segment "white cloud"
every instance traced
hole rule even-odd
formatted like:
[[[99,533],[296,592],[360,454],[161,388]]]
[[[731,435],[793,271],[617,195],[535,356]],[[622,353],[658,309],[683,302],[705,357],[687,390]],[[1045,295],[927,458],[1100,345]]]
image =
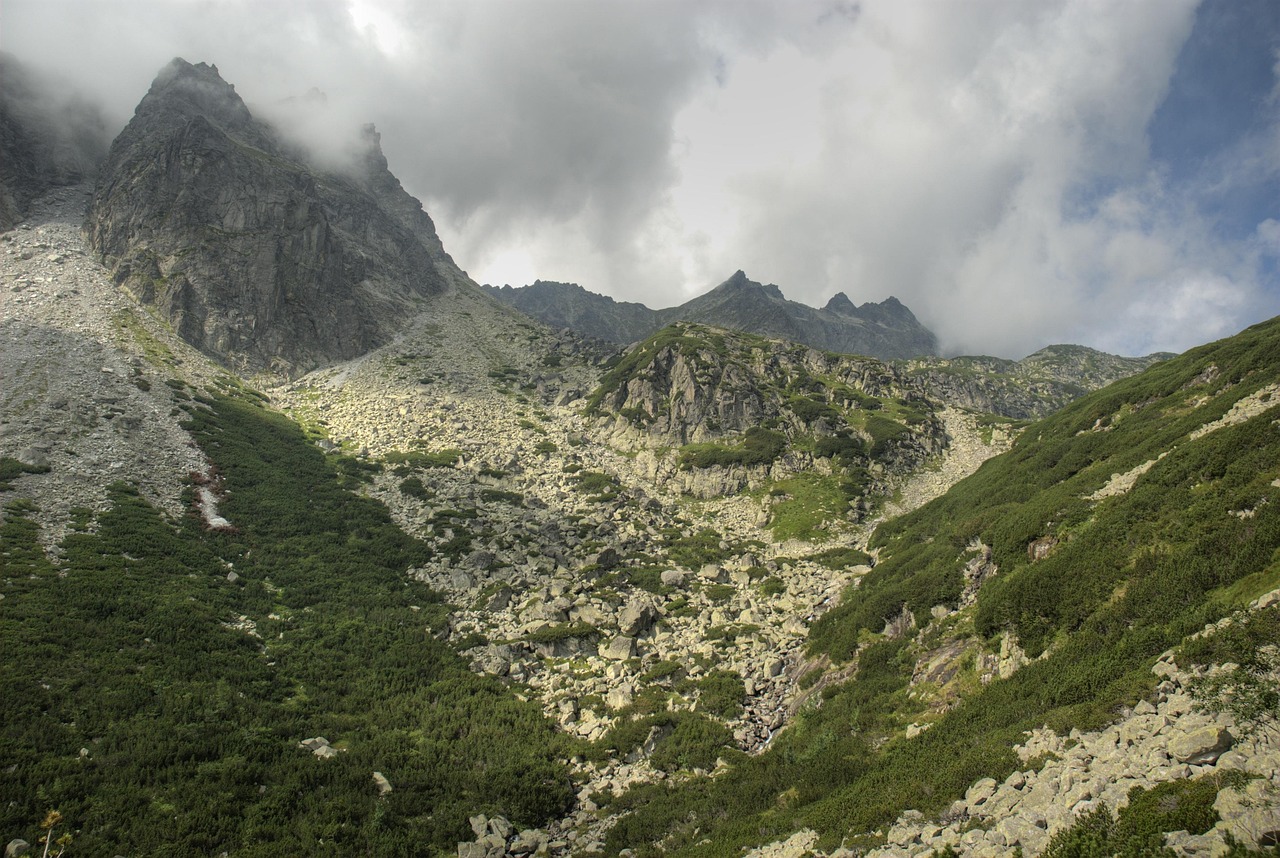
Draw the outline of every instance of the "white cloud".
[[[229,0],[138,0],[87,4],[73,0],[7,0],[0,9],[7,47],[40,64],[56,63],[111,100],[122,123],[158,68],[174,55],[215,63],[256,110],[317,86],[329,97],[324,122],[307,126],[307,138],[337,151],[360,122],[377,122],[392,169],[433,215],[451,254],[482,282],[568,279],[617,297],[668,306],[708,288],[739,268],[813,305],[842,290],[859,302],[897,295],[954,350],[1020,355],[1053,341],[1074,340],[1124,351],[1183,347],[1268,311],[1257,262],[1280,241],[1273,218],[1244,243],[1218,242],[1196,202],[1206,194],[1280,175],[1280,122],[1242,141],[1207,171],[1200,187],[1174,187],[1148,159],[1147,123],[1164,97],[1181,48],[1195,20],[1197,0],[975,0],[968,2],[709,0],[586,3],[569,0],[359,0],[287,4]],[[1152,313],[1170,307],[1170,322],[1157,324]]]

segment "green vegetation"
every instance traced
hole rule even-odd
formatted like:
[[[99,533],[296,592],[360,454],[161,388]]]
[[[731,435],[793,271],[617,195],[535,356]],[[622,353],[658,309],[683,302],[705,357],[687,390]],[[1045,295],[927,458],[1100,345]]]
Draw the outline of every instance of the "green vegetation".
[[[49,473],[50,466],[34,466],[25,464],[16,459],[9,457],[0,457],[0,492],[13,490],[12,481],[23,474]]]
[[[1200,708],[1216,714],[1229,713],[1244,736],[1263,729],[1280,734],[1280,685],[1275,681],[1280,668],[1280,653],[1275,642],[1280,641],[1280,607],[1272,607],[1240,618],[1214,635],[1195,640],[1182,648],[1183,657],[1202,663],[1231,664],[1230,668],[1217,671],[1193,681],[1192,694]]]
[[[383,458],[386,464],[394,466],[392,472],[398,476],[407,476],[414,471],[435,468],[450,468],[455,467],[461,455],[461,451],[453,449],[447,449],[435,452],[420,451],[394,452],[388,454]]]
[[[821,833],[820,847],[882,828],[907,807],[936,815],[980,777],[1004,778],[1019,764],[1010,749],[1030,729],[1046,724],[1057,731],[1097,728],[1150,692],[1155,680],[1149,668],[1158,655],[1267,587],[1280,573],[1280,511],[1274,483],[1280,476],[1280,400],[1256,417],[1192,438],[1191,433],[1277,379],[1280,322],[1268,322],[1223,342],[1195,350],[1084,398],[1024,432],[1008,455],[993,459],[943,497],[876,530],[871,543],[880,550],[877,566],[811,629],[810,651],[858,666],[854,681],[822,688],[822,706],[806,712],[760,756],[739,760],[715,779],[639,789],[619,798],[615,806],[634,810],[610,833],[609,848],[632,847],[640,857],[658,854],[652,832],[662,832],[665,853],[727,856],[807,826]],[[988,647],[1011,631],[1032,656],[1050,652],[1008,678],[980,687],[910,740],[901,731],[922,705],[905,695],[914,662],[911,639],[880,640],[885,621],[908,609],[924,628],[935,605],[957,606],[966,583],[965,564],[982,561],[982,544],[998,569],[963,616]],[[1111,854],[1158,827],[1202,825],[1209,787],[1200,785],[1174,797],[1159,792],[1153,800],[1159,812],[1135,809],[1118,827],[1116,851],[1060,854]],[[1233,633],[1188,645],[1188,655],[1238,655],[1256,646],[1262,635],[1274,635],[1276,618],[1265,613]],[[1126,493],[1092,498],[1114,475],[1152,464]],[[1054,550],[1034,560],[1028,546],[1047,537]],[[1272,698],[1257,698],[1255,709],[1270,724]]]
[[[846,524],[850,501],[858,497],[857,487],[839,476],[828,476],[812,472],[803,472],[794,477],[776,483],[773,492],[783,499],[773,505],[769,527],[775,539],[781,541],[792,539],[813,540],[831,536],[835,530]]]
[[[587,501],[593,503],[607,503],[616,499],[621,489],[621,485],[616,478],[602,472],[588,471],[579,471],[574,478],[576,489],[586,496]]]
[[[719,757],[734,754],[732,734],[723,724],[701,713],[684,711],[663,711],[633,719],[627,712],[620,713],[619,721],[596,744],[591,757],[600,760],[623,757],[652,738],[656,739],[650,761],[659,770],[673,772],[679,770],[712,769]],[[633,794],[634,790],[623,796],[624,801]]]
[[[724,670],[717,670],[709,673],[697,682],[699,710],[709,713],[723,719],[730,719],[735,717],[741,712],[745,695],[745,687],[742,678],[735,672]]]
[[[1104,858],[1114,855],[1131,856],[1159,856],[1176,854],[1164,848],[1165,832],[1186,831],[1191,834],[1204,834],[1218,822],[1218,815],[1213,806],[1220,787],[1229,785],[1209,776],[1193,780],[1171,781],[1148,790],[1136,786],[1130,793],[1127,804],[1114,819],[1110,809],[1103,803],[1082,817],[1070,828],[1055,835],[1041,854],[1047,858]],[[1248,854],[1246,849],[1231,854]]]
[[[553,643],[575,638],[584,638],[598,636],[598,631],[595,626],[584,622],[577,622],[572,624],[562,624],[548,625],[527,634],[525,640],[532,643]]]
[[[832,570],[841,570],[853,566],[870,565],[872,558],[866,552],[850,547],[837,547],[820,552],[809,557],[808,559]]]
[[[786,449],[786,438],[779,433],[760,427],[751,427],[745,434],[741,442],[732,447],[718,444],[690,444],[681,449],[681,467],[701,468],[763,465],[773,463]]]
[[[243,398],[217,395],[192,410],[190,426],[229,490],[221,512],[237,525],[236,533],[203,531],[196,518],[169,522],[125,483],[110,486],[110,510],[67,538],[57,563],[41,551],[29,501],[9,504],[0,531],[4,597],[0,602],[0,695],[7,709],[0,732],[1,829],[34,841],[46,809],[56,806],[75,833],[76,854],[194,854],[281,855],[418,854],[422,849],[452,851],[457,841],[472,839],[466,816],[484,811],[534,826],[561,812],[573,796],[563,759],[574,752],[533,703],[522,702],[495,680],[475,675],[433,632],[446,618],[438,597],[403,573],[429,557],[427,549],[395,527],[383,506],[342,489],[340,474],[292,423]],[[341,753],[319,760],[297,742],[325,735]],[[383,771],[395,790],[380,798],[371,772]],[[228,581],[228,563],[240,577]]]

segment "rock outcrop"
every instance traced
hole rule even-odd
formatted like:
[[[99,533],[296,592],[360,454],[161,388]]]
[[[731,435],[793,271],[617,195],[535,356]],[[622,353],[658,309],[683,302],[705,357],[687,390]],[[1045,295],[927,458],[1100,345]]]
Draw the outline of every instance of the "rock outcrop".
[[[254,118],[234,89],[219,76],[216,67],[175,59],[160,72],[129,124],[113,144],[92,202],[88,227],[92,248],[119,282],[144,303],[155,306],[187,342],[235,368],[295,375],[327,363],[358,356],[391,339],[427,297],[446,291],[460,274],[441,246],[429,217],[388,171],[377,133],[369,126],[344,172],[319,171],[283,142],[270,126]]]

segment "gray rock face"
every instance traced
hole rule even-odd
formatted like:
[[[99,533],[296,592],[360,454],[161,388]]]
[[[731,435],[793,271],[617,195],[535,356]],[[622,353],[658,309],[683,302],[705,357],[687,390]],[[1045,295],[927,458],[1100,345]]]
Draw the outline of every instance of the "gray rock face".
[[[362,146],[344,174],[320,171],[282,143],[268,125],[256,120],[215,67],[176,59],[161,71],[130,122],[113,144],[94,195],[88,226],[91,245],[118,282],[159,310],[185,340],[213,357],[237,367],[296,375],[323,364],[357,356],[389,340],[416,311],[419,301],[447,289],[451,278],[461,276],[441,246],[430,219],[389,172],[374,129],[366,127]]]

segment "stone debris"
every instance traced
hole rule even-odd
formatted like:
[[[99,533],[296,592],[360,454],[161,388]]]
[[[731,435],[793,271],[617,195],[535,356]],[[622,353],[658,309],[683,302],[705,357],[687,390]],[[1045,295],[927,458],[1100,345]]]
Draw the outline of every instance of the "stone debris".
[[[1156,665],[1156,675],[1163,677],[1154,700],[1142,701],[1124,718],[1106,729],[1092,732],[1073,730],[1064,737],[1044,728],[1032,732],[1016,750],[1023,763],[1038,763],[1013,772],[1001,783],[989,778],[976,782],[937,822],[908,811],[888,831],[887,844],[866,854],[875,858],[921,858],[949,846],[965,857],[998,858],[1020,848],[1027,857],[1040,853],[1054,834],[1071,826],[1078,817],[1103,802],[1114,812],[1127,805],[1129,791],[1135,787],[1151,788],[1163,782],[1239,771],[1258,776],[1242,789],[1222,788],[1215,804],[1221,820],[1208,834],[1192,836],[1184,832],[1171,834],[1166,844],[1184,856],[1217,855],[1224,853],[1228,836],[1255,847],[1280,827],[1280,738],[1264,730],[1238,740],[1229,716],[1213,716],[1197,710],[1187,688],[1192,676],[1180,671],[1168,656]]]

